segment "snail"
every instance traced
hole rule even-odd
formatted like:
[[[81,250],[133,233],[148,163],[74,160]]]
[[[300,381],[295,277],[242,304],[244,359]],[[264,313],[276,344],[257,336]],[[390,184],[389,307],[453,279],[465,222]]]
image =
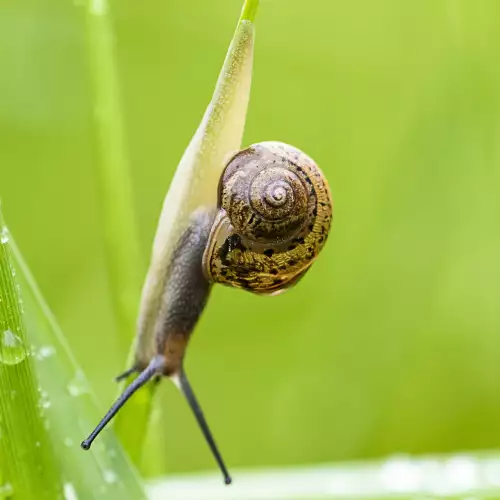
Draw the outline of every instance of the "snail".
[[[116,379],[121,380],[134,373],[140,373],[118,399],[87,439],[82,442],[82,448],[89,449],[93,441],[134,392],[150,380],[164,376],[170,377],[183,393],[194,414],[224,477],[225,483],[229,484],[231,479],[183,368],[183,361],[189,338],[206,304],[212,285],[217,283],[242,289],[261,295],[277,295],[295,285],[310,268],[324,246],[330,229],[332,214],[332,199],[326,178],[313,160],[297,148],[278,142],[261,142],[235,153],[225,166],[219,182],[216,212],[202,208],[194,212],[189,224],[176,245],[161,298],[161,305],[155,325],[153,342],[138,340],[135,364]]]

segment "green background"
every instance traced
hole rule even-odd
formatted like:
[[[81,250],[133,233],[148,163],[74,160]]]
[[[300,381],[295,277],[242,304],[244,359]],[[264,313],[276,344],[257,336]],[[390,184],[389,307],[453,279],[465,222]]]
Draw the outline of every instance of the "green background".
[[[241,291],[216,287],[191,343],[186,362],[189,375],[228,464],[244,466],[309,463],[381,456],[396,452],[420,453],[500,447],[500,68],[500,5],[496,0],[342,1],[326,0],[262,0],[258,15],[253,85],[244,143],[278,139],[296,145],[315,158],[330,180],[335,206],[332,234],[318,262],[294,290],[273,298],[256,297]],[[97,171],[97,158],[83,6],[66,0],[6,0],[0,10],[0,195],[8,224],[88,376],[105,411],[117,392],[112,377],[124,368],[126,353],[115,323],[106,267]],[[137,268],[144,277],[161,204],[175,168],[208,103],[241,7],[240,0],[113,1],[117,57],[142,256]],[[167,380],[161,385],[149,437],[148,473],[214,469],[213,460],[185,403]]]

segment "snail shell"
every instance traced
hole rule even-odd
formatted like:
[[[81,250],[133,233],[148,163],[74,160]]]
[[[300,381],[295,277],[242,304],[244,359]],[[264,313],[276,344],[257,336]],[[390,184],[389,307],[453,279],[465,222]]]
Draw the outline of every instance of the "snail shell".
[[[209,240],[203,256],[203,271],[209,281],[249,290],[259,294],[276,294],[287,289],[298,281],[312,265],[326,241],[330,229],[332,214],[332,199],[326,178],[313,160],[296,148],[280,142],[262,142],[251,146],[235,154],[226,166],[219,183],[218,202],[219,209],[210,233]]]

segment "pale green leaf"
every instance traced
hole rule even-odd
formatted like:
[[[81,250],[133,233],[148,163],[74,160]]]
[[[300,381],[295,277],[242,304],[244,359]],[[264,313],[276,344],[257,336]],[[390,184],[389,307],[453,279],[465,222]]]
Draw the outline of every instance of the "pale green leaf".
[[[161,294],[169,277],[169,265],[174,249],[192,214],[200,208],[210,210],[216,207],[217,186],[226,161],[241,147],[250,93],[253,57],[254,31],[253,21],[258,4],[258,0],[247,0],[245,4],[230,45],[211,100],[201,122],[178,165],[164,202],[154,242],[150,265],[143,290],[140,307],[138,341],[151,358],[155,353],[155,343],[152,337],[154,325],[159,311]],[[140,455],[140,449],[147,424],[153,391],[151,387],[129,401],[117,418],[116,429],[135,461]],[[131,433],[131,421],[135,431]]]

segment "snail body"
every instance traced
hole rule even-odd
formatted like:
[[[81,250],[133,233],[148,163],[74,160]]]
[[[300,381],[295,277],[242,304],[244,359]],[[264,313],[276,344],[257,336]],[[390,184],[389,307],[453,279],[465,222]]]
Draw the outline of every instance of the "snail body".
[[[82,442],[82,448],[89,449],[94,439],[134,393],[151,379],[166,376],[171,378],[181,390],[190,406],[228,485],[231,479],[186,376],[183,363],[190,336],[205,307],[213,284],[220,284],[247,290],[260,295],[275,295],[289,289],[301,279],[317,258],[327,239],[332,217],[332,200],[328,184],[322,172],[313,160],[300,150],[281,142],[261,142],[236,153],[225,166],[218,188],[218,201],[216,209],[201,207],[192,214],[188,226],[177,242],[169,266],[165,284],[162,288],[161,303],[154,320],[153,337],[138,337],[134,366],[116,378],[121,380],[134,373],[140,373],[125,390],[87,439]]]
[[[278,142],[263,142],[251,146],[237,153],[228,163],[221,177],[219,188],[219,211],[214,222],[203,257],[203,271],[209,281],[248,290],[258,294],[272,295],[282,292],[297,282],[312,264],[325,244],[330,227],[332,214],[332,203],[330,191],[324,175],[314,161],[303,152],[289,145]]]

